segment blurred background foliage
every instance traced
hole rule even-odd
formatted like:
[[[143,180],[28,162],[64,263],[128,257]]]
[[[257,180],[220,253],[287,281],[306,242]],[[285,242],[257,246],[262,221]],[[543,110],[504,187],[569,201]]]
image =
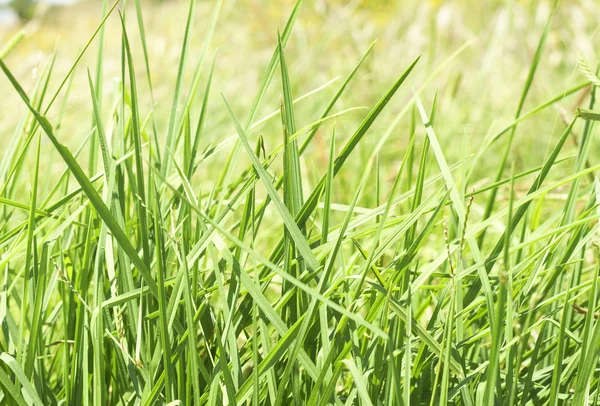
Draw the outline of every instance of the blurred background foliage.
[[[377,40],[374,51],[338,107],[372,106],[390,84],[418,54],[422,54],[419,70],[412,75],[410,86],[416,89],[435,73],[422,97],[428,103],[438,94],[438,116],[444,126],[437,131],[449,159],[459,160],[476,151],[486,135],[512,121],[521,90],[551,7],[550,0],[430,0],[426,1],[412,0],[314,0],[304,2],[291,40],[286,50],[294,96],[302,95],[339,76],[345,76],[373,41]],[[221,91],[238,111],[248,111],[265,67],[276,43],[277,30],[282,28],[295,0],[226,0],[213,41],[216,66],[206,143],[224,137],[222,128],[231,129],[218,95]],[[0,28],[0,47],[20,29],[26,29],[25,38],[9,56],[7,62],[24,84],[32,84],[52,53],[57,49],[53,82],[55,87],[101,19],[102,0],[83,0],[66,6],[47,4],[30,22],[18,21]],[[525,111],[583,80],[577,65],[580,52],[594,67],[598,59],[598,19],[588,17],[600,14],[600,2],[596,0],[568,0],[560,3],[549,34],[540,66],[525,106]],[[156,104],[155,112],[159,130],[166,126],[178,58],[188,2],[183,0],[142,0]],[[523,122],[513,152],[518,169],[524,158],[540,163],[562,126],[557,126],[557,116],[569,120],[578,106],[578,101],[572,98],[544,112],[534,124]],[[95,51],[90,51],[72,79],[70,92],[63,103],[67,108],[59,133],[63,142],[72,147],[78,145],[80,137],[89,131],[89,123],[76,119],[79,112],[91,112],[85,67],[95,65]],[[108,101],[117,95],[121,53],[121,32],[117,16],[110,18],[107,31],[103,90]],[[394,174],[407,142],[410,122],[408,116],[396,127],[382,158],[385,169]],[[213,1],[198,1],[187,78],[189,84],[199,52]],[[136,59],[141,94],[149,91],[145,86],[143,61],[133,1],[129,0],[124,8]],[[299,126],[313,122],[336,87],[332,85],[316,98],[299,104],[297,110]],[[407,91],[398,95],[372,132],[383,131],[402,109],[411,94]],[[0,77],[0,110],[5,111],[20,103],[4,77]],[[364,114],[360,110],[346,117],[338,127],[339,135],[346,138],[360,122]],[[261,130],[268,147],[274,147],[281,137],[278,123],[273,121]],[[273,85],[260,114],[271,112],[278,107],[280,87]],[[0,132],[14,128],[18,113],[0,119]],[[480,167],[482,176],[497,165],[492,154]],[[360,148],[365,156],[378,139],[375,134]],[[326,147],[317,141],[315,155],[326,161]],[[58,102],[48,115],[56,122],[61,106]],[[48,170],[61,172],[62,165],[51,163]],[[460,53],[447,65],[448,58],[460,49]],[[143,111],[150,111],[148,97]]]

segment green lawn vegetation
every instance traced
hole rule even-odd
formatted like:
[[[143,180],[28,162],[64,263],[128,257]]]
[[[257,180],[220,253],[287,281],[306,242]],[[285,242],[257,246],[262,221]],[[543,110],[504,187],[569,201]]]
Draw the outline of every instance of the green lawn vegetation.
[[[231,1],[155,3],[116,1],[81,5],[31,23],[22,31],[2,34],[0,50],[0,285],[0,405],[543,405],[599,405],[600,304],[600,182],[595,122],[600,119],[595,93],[600,81],[593,57],[600,5],[594,1],[304,2]]]

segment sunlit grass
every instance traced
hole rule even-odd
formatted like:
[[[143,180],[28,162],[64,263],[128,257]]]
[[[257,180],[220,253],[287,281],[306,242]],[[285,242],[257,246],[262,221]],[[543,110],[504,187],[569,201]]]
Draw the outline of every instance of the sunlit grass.
[[[274,10],[252,1],[238,7],[229,2],[145,6],[140,0],[125,7],[104,2],[101,16],[63,57],[64,40],[34,64],[25,50],[37,34],[17,34],[1,46],[3,159],[0,163],[0,270],[0,380],[2,404],[162,404],[385,405],[596,404],[598,395],[598,229],[600,193],[593,125],[600,117],[595,101],[598,78],[589,52],[556,42],[557,17],[588,9],[590,5],[527,4],[495,5],[456,14],[464,2],[380,7],[403,21],[413,19],[406,27],[367,25],[386,16],[360,2],[355,5],[287,3]],[[494,16],[493,23],[472,35],[459,20],[480,11]],[[243,38],[255,20],[263,18],[258,39]],[[341,21],[338,12],[365,23],[364,27]],[[378,27],[383,38],[375,44],[368,27]],[[497,68],[507,61],[522,61],[505,72]],[[177,33],[161,39],[163,25]],[[563,41],[577,29],[566,25]],[[446,21],[443,13],[454,13],[458,20]],[[520,39],[524,49],[510,50]],[[523,29],[523,18],[534,22]]]

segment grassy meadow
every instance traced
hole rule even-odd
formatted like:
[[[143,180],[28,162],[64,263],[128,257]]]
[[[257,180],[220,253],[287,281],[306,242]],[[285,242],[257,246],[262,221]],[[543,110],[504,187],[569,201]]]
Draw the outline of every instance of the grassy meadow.
[[[600,24],[600,3],[593,0],[422,1],[228,0],[198,1],[92,0],[45,12],[19,26],[0,27],[0,402],[4,405],[576,405],[600,404],[600,237],[600,150],[596,135]]]

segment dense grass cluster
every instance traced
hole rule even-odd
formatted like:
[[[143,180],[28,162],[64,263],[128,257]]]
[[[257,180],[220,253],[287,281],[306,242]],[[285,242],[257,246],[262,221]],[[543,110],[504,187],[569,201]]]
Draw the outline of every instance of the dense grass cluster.
[[[428,86],[471,44],[461,47],[428,72],[419,55],[385,80],[388,86],[369,107],[344,105],[344,100],[372,56],[373,44],[335,80],[298,95],[287,47],[303,2],[298,0],[276,40],[258,90],[243,88],[235,98],[219,94],[212,81],[218,74],[211,44],[223,4],[218,0],[206,22],[200,52],[190,53],[196,2],[190,1],[181,48],[170,104],[158,97],[140,1],[121,9],[120,0],[103,6],[103,18],[63,78],[56,79],[54,53],[29,87],[16,76],[12,56],[22,37],[18,34],[0,52],[0,67],[7,81],[0,95],[18,95],[21,102],[2,114],[22,117],[3,136],[6,146],[0,168],[0,404],[14,405],[150,405],[154,404],[217,405],[482,405],[599,404],[600,380],[597,368],[600,347],[598,237],[600,211],[599,165],[593,161],[596,88],[600,80],[583,55],[579,62],[583,80],[527,108],[557,7],[554,1],[538,41],[512,121],[489,131],[474,153],[460,153],[468,137],[443,140],[437,93]],[[546,128],[548,109],[567,100],[579,109],[561,109],[552,125],[557,134],[535,133],[547,151],[531,151],[531,160],[513,159],[519,126]],[[104,90],[108,22],[119,22],[120,77],[112,94]],[[74,94],[91,109],[69,113],[67,99]],[[89,127],[86,133],[68,134],[68,119]],[[305,102],[317,107],[317,115],[295,113]],[[86,70],[81,62],[97,48],[96,63]],[[73,88],[73,77],[84,75],[88,86]],[[396,110],[394,117],[383,113],[392,104]],[[398,136],[399,122],[409,131]],[[164,121],[155,111],[169,111]]]

